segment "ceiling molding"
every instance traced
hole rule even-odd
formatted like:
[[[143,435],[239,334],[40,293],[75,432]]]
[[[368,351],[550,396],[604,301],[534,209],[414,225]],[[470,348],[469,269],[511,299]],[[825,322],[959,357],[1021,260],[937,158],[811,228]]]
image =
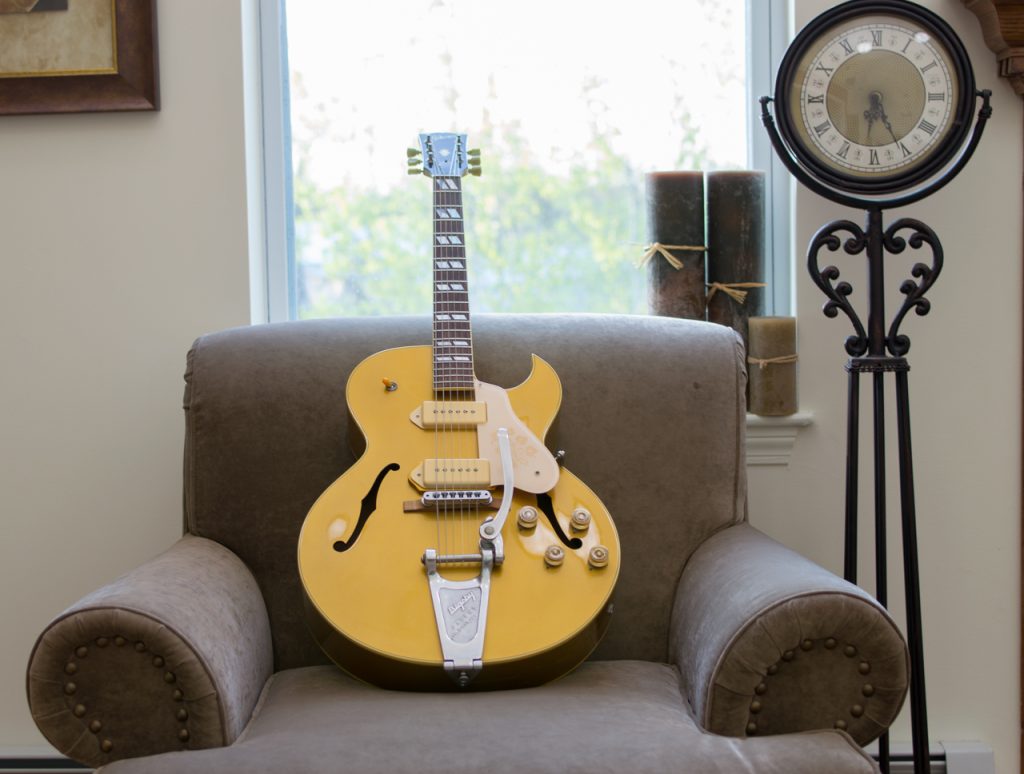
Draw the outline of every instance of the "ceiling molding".
[[[962,0],[964,6],[978,17],[986,44],[996,55],[1000,76],[1007,78],[1018,95],[1024,97],[1024,0]]]

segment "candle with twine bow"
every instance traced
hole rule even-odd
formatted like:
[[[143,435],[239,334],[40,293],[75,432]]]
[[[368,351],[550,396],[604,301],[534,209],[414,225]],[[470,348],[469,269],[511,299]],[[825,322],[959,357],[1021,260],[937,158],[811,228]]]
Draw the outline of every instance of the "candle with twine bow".
[[[708,172],[706,181],[707,205],[707,319],[736,329],[748,345],[748,318],[764,314],[765,234],[765,174],[758,170]]]
[[[652,314],[692,319],[705,319],[705,296],[704,184],[702,172],[654,172],[646,175],[646,191],[649,243],[642,260],[648,270],[648,306]]]
[[[796,349],[796,319],[791,317],[751,317],[749,322],[748,379],[748,412],[763,416],[784,416],[797,412]]]

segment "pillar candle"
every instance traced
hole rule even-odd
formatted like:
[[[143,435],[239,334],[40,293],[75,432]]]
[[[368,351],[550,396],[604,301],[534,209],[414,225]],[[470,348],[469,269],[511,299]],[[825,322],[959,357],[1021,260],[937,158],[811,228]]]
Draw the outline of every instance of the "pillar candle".
[[[783,416],[797,412],[796,368],[796,319],[791,317],[750,317],[749,322],[748,377],[749,392],[748,409],[751,413],[764,416]],[[779,359],[789,362],[769,362]]]
[[[704,247],[704,189],[703,172],[654,172],[646,175],[646,190],[649,243]],[[670,253],[683,264],[681,269],[676,269],[657,252],[648,263],[648,303],[651,314],[692,319],[705,319],[705,265],[704,252],[669,249]]]
[[[759,170],[708,172],[706,184],[707,196],[707,282],[724,284],[761,283],[765,281],[765,174]],[[748,293],[742,304],[721,291],[710,293],[707,306],[709,320],[736,329],[747,342],[747,318],[764,314],[765,288],[737,288]]]

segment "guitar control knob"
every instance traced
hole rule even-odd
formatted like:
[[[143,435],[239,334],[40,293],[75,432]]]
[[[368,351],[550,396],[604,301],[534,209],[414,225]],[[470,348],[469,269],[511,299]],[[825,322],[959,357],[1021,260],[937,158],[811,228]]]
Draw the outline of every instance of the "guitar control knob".
[[[551,568],[555,568],[561,566],[564,560],[565,554],[563,549],[557,545],[551,545],[545,550],[544,559],[546,565]]]
[[[521,530],[526,531],[532,530],[537,526],[538,518],[538,514],[536,509],[530,506],[525,506],[518,511],[517,520],[518,525]]]
[[[570,519],[572,529],[577,532],[586,532],[590,527],[592,518],[590,512],[585,508],[579,507],[574,510]]]
[[[593,569],[602,569],[608,566],[609,560],[609,551],[605,546],[597,545],[590,550],[588,557],[588,564]]]

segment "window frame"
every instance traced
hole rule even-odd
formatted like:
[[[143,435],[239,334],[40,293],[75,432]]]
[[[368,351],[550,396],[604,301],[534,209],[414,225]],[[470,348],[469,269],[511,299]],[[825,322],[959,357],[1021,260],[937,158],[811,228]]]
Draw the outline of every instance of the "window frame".
[[[294,248],[290,116],[285,0],[250,0],[252,18],[246,25],[255,48],[246,58],[247,96],[253,104],[248,110],[247,143],[250,220],[249,258],[252,323],[277,322],[297,319],[297,292]],[[767,293],[765,314],[788,315],[795,307],[791,253],[793,184],[784,167],[776,157],[760,122],[759,97],[773,93],[774,76],[790,34],[791,0],[745,0],[746,8],[748,125],[747,130],[748,159],[752,168],[766,170],[767,232]]]

